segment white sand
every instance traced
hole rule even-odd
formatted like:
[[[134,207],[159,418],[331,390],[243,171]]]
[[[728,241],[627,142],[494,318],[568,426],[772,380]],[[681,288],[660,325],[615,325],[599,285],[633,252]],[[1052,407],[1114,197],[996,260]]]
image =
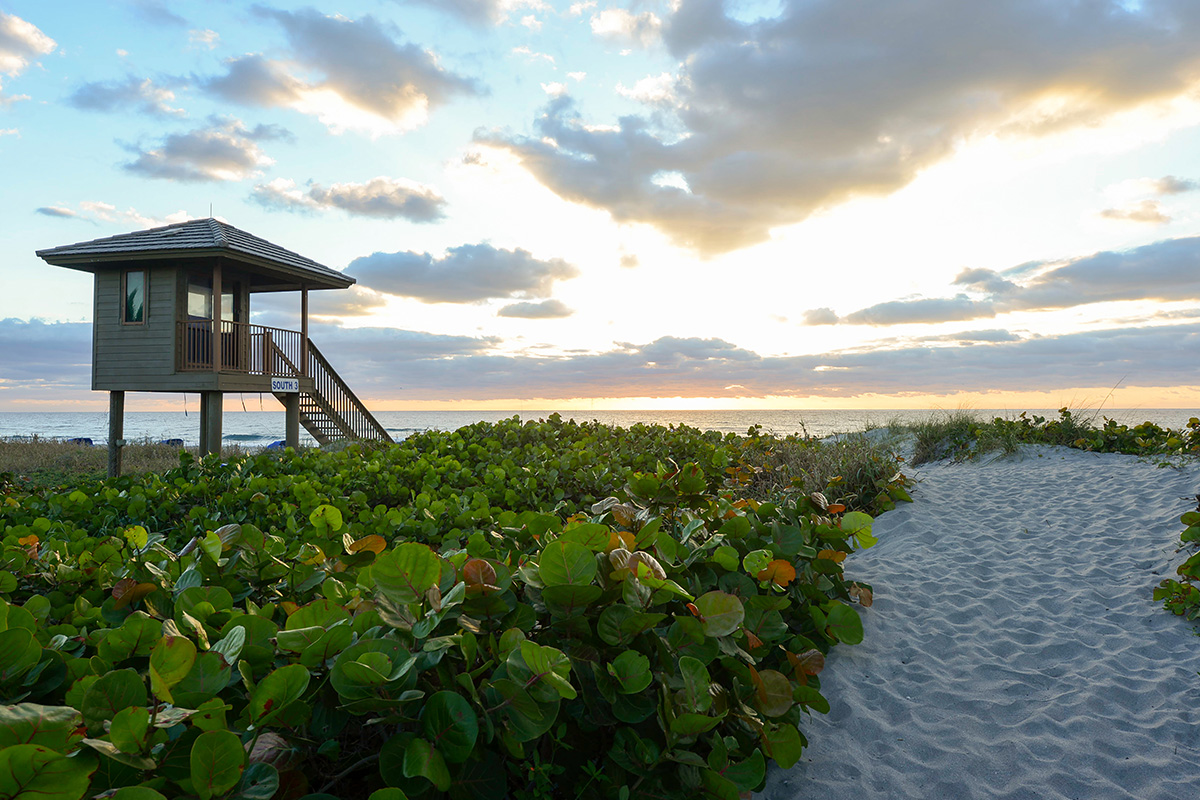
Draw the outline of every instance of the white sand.
[[[940,463],[914,470],[921,482],[909,503],[881,516],[875,524],[879,545],[850,557],[846,574],[874,584],[875,605],[862,611],[866,639],[860,646],[836,647],[821,678],[832,712],[814,716],[801,726],[811,744],[792,771],[772,770],[762,797],[771,800],[1028,798],[1174,800],[1200,797],[1200,642],[1192,624],[1161,609],[1151,591],[1184,557],[1176,553],[1181,514],[1195,507],[1200,470],[1159,469],[1132,457],[1041,447],[1028,449],[1021,458],[960,465]]]

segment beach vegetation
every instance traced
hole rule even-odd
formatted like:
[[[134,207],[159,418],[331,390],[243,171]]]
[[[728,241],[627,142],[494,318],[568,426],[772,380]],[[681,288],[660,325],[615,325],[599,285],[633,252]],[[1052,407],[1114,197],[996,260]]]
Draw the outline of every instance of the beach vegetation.
[[[871,605],[873,588],[845,576],[846,555],[873,544],[871,513],[882,493],[893,503],[909,481],[894,469],[882,486],[835,474],[816,490],[768,465],[764,440],[652,426],[623,430],[551,420],[482,423],[454,432],[429,432],[394,445],[197,459],[185,453],[175,469],[41,490],[8,481],[0,522],[0,795],[224,800],[462,798],[680,798],[700,794],[733,800],[762,788],[770,761],[789,768],[808,744],[800,727],[806,714],[829,710],[819,679],[829,650],[863,640],[859,608]]]
[[[1165,609],[1191,620],[1200,619],[1200,569],[1200,495],[1197,495],[1197,509],[1185,513],[1179,521],[1186,527],[1180,535],[1180,551],[1188,553],[1188,557],[1176,569],[1177,579],[1173,578],[1163,579],[1154,591],[1154,599],[1163,603]]]
[[[913,465],[944,459],[959,461],[972,459],[988,453],[1013,454],[1024,444],[1058,445],[1092,452],[1129,454],[1160,459],[1164,462],[1200,456],[1200,419],[1192,417],[1183,429],[1172,430],[1148,421],[1131,426],[1106,417],[1097,425],[1094,417],[1063,407],[1056,419],[1022,412],[1013,418],[996,417],[984,421],[966,409],[933,417],[910,427],[913,438]]]

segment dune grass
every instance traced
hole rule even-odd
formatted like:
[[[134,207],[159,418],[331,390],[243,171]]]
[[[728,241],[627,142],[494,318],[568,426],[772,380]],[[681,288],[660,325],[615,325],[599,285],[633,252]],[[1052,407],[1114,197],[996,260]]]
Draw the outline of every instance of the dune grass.
[[[93,446],[34,436],[29,438],[0,438],[0,477],[0,487],[5,483],[20,485],[25,488],[58,486],[77,483],[82,479],[101,479],[107,476],[108,450],[104,445]],[[122,451],[123,474],[138,474],[150,472],[161,472],[179,466],[179,455],[183,448],[149,440],[130,442]],[[226,445],[222,451],[232,456],[247,453],[244,448]],[[198,448],[188,448],[191,452],[196,453]]]

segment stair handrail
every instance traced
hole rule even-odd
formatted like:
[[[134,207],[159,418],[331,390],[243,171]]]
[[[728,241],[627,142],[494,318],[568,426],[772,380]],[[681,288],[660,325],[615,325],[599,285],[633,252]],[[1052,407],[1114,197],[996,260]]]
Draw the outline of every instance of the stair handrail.
[[[313,342],[309,338],[308,347],[310,374],[318,391],[314,393],[314,398],[320,398],[328,407],[325,413],[333,412],[330,416],[347,426],[357,435],[363,438],[374,438],[393,444],[392,439],[385,429],[371,413],[334,369]],[[355,413],[362,419],[352,419]],[[333,390],[326,393],[322,388]]]

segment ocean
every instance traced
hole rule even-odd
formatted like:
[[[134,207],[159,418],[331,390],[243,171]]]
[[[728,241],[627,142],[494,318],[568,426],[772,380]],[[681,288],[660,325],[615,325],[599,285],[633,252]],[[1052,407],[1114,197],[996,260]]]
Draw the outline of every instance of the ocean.
[[[883,426],[892,422],[909,423],[923,421],[945,410],[834,410],[602,411],[568,410],[558,412],[564,418],[581,422],[592,421],[623,427],[638,423],[687,426],[700,429],[743,434],[753,425],[761,425],[764,430],[782,435],[800,433],[819,437]],[[108,420],[107,411],[90,412],[0,412],[0,438],[91,439],[97,446],[107,442]],[[497,421],[517,416],[524,420],[546,419],[554,411],[478,411],[376,411],[377,418],[396,441],[427,429],[452,430],[481,421]],[[125,438],[129,441],[182,439],[187,447],[199,445],[199,412],[130,412],[125,413]],[[222,440],[253,450],[284,438],[284,413],[280,411],[225,410]],[[1183,427],[1191,416],[1200,416],[1200,410],[1174,409],[1106,409],[1099,414],[1130,425],[1146,421],[1177,429]],[[984,420],[997,416],[1008,418],[1020,413],[1009,409],[970,409]],[[1028,413],[1055,419],[1058,410],[1034,409]],[[300,434],[303,443],[314,444],[303,429]]]

